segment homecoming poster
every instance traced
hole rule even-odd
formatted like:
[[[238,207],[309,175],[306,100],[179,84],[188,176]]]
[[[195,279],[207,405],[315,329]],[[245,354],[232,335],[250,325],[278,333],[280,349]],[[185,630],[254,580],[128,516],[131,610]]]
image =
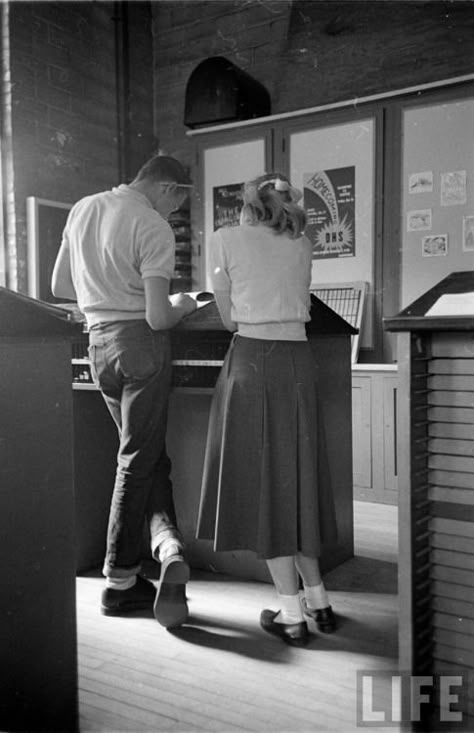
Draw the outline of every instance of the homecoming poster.
[[[355,166],[350,166],[320,172],[304,174],[304,207],[307,213],[307,224],[305,233],[313,245],[313,260],[355,256]]]
[[[239,224],[240,218],[240,212],[243,204],[242,193],[242,183],[237,183],[218,186],[213,188],[213,208],[214,230],[215,231],[224,226],[235,226]]]

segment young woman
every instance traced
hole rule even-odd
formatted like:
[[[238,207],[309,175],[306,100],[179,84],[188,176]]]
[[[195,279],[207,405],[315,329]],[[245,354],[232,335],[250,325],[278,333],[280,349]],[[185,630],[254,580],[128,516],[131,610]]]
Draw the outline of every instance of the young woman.
[[[279,611],[263,610],[259,621],[263,629],[294,645],[305,645],[309,639],[305,617],[313,617],[320,631],[334,631],[336,622],[320,574],[318,559],[323,542],[335,541],[336,527],[330,481],[318,404],[315,368],[304,325],[309,320],[312,253],[310,241],[302,234],[306,220],[304,209],[297,204],[302,194],[281,174],[267,174],[244,185],[241,226],[218,229],[210,239],[211,274],[217,305],[225,327],[235,333],[216,387],[211,410],[198,521],[197,537],[214,540],[214,550],[251,550],[266,561],[278,594]],[[304,598],[300,602],[298,574],[303,580]]]

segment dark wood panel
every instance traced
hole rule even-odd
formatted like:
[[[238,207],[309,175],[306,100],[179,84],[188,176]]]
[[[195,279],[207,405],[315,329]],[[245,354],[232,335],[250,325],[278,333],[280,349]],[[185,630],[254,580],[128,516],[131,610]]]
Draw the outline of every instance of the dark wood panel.
[[[436,532],[433,532],[431,536],[431,546],[437,548],[441,548],[474,555],[474,538],[453,536],[452,534],[444,534]]]
[[[448,486],[460,488],[473,489],[473,482],[474,478],[471,472],[468,473],[455,470],[441,470],[436,468],[435,470],[430,471],[429,481],[431,485]]]
[[[460,359],[464,358],[472,362],[471,352],[465,347],[472,341],[473,335],[469,333],[464,335],[458,332],[448,333],[435,333],[432,340],[431,349],[431,353],[433,358],[441,357],[446,358]],[[470,276],[467,272],[466,278]]]
[[[72,405],[70,379],[70,340],[39,334],[37,338],[0,339],[0,515],[1,519],[0,552],[2,563],[0,574],[0,728],[10,731],[76,731],[77,712],[76,633],[72,445]]]
[[[474,668],[474,653],[466,651],[462,648],[456,647],[450,643],[449,635],[441,635],[441,638],[435,638],[435,642],[433,645],[433,659],[450,662],[458,668],[461,667]]]
[[[474,455],[474,440],[446,439],[433,439],[428,442],[428,448],[429,452],[436,454],[460,455],[469,456],[467,457]]]
[[[428,418],[434,422],[449,422],[470,424],[474,424],[474,410],[469,408],[455,407],[431,407],[428,411]]]
[[[432,606],[433,610],[446,614],[451,614],[459,618],[465,617],[469,619],[474,619],[474,605],[472,601],[463,601],[443,596],[439,597],[434,594],[432,600]]]
[[[430,576],[433,580],[438,580],[461,585],[465,585],[471,588],[474,587],[474,570],[457,569],[445,567],[439,565],[435,565],[431,567]]]
[[[437,564],[449,567],[470,570],[474,569],[474,560],[473,556],[467,553],[457,552],[434,548],[431,552],[431,561],[434,566]]]
[[[430,527],[431,531],[464,537],[468,537],[470,538],[474,537],[474,523],[467,521],[459,521],[455,519],[443,518],[436,516],[430,521]]]
[[[453,456],[449,455],[439,455],[435,454],[430,456],[428,464],[430,468],[439,468],[445,471],[449,471],[474,474],[474,459],[468,456],[458,455]],[[471,480],[471,487],[474,488],[474,476]]]
[[[474,408],[474,392],[466,391],[447,391],[440,390],[431,392],[428,396],[428,405],[455,407],[470,408]]]
[[[435,390],[459,390],[474,391],[474,375],[436,375],[438,376],[433,376],[428,379],[428,388]]]
[[[432,515],[441,518],[448,520],[454,520],[463,524],[471,522],[474,527],[474,506],[464,505],[438,501],[433,501],[431,504],[431,509]]]
[[[466,638],[463,642],[465,648],[474,651],[474,620],[471,618],[467,618],[448,612],[448,613],[436,611],[433,615],[432,619],[433,625],[435,628],[466,635]]]
[[[442,437],[450,439],[468,440],[472,438],[474,429],[472,424],[466,424],[443,422],[439,422],[435,423],[429,423],[428,432],[431,437]]]
[[[451,487],[450,488],[433,486],[429,489],[429,497],[430,501],[437,502],[435,501],[450,503],[462,506],[467,506],[474,507],[474,490],[459,489]]]
[[[440,358],[438,359],[432,359],[430,363],[430,373],[442,375],[444,374],[449,375],[474,375],[474,359],[470,358],[463,358],[455,359],[457,358],[444,359]]]
[[[449,646],[450,646],[460,654],[460,664],[463,655],[466,664],[470,658],[474,663],[474,637],[466,633],[460,633],[450,629],[435,627],[434,628],[433,638],[435,642]]]
[[[431,583],[431,590],[434,597],[436,597],[440,601],[445,598],[451,601],[458,601],[470,605],[471,609],[471,613],[474,613],[474,586],[459,585],[453,582],[449,582],[441,580],[433,580]]]

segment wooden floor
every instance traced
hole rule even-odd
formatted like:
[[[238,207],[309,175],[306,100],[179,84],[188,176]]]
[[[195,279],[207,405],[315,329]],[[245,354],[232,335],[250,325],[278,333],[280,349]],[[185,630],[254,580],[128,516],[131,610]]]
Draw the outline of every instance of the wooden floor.
[[[158,625],[151,614],[127,618],[112,618],[100,616],[99,603],[103,580],[98,574],[77,578],[80,720],[81,733],[89,731],[133,731],[143,733],[177,731],[230,733],[234,731],[266,731],[274,733],[360,732],[356,725],[356,674],[358,670],[397,670],[397,509],[391,506],[355,502],[355,557],[325,576],[333,606],[340,618],[340,630],[334,635],[315,634],[308,648],[293,649],[259,630],[258,619],[262,607],[277,608],[272,585],[195,572],[188,586],[191,617],[183,628],[170,633]]]

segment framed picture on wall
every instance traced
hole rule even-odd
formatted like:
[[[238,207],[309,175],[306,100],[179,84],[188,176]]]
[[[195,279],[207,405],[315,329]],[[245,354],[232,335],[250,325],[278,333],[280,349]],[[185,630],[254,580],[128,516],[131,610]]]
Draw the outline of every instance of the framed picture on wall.
[[[213,204],[214,216],[213,227],[214,231],[224,226],[235,226],[239,224],[240,220],[240,213],[243,204],[242,191],[243,183],[235,183],[233,184],[217,186],[213,188]]]
[[[353,121],[306,127],[288,128],[290,177],[295,186],[303,189],[308,222],[305,232],[313,244],[313,257],[312,280],[318,283],[348,283],[352,281],[361,281],[367,283],[368,292],[360,342],[362,347],[369,348],[373,347],[373,301],[375,221],[375,175],[376,117],[371,116]]]
[[[207,248],[210,236],[215,230],[224,225],[234,225],[238,222],[242,203],[241,196],[242,183],[259,175],[266,169],[267,155],[266,150],[270,133],[249,132],[245,135],[239,133],[237,142],[217,144],[214,140],[204,143],[200,154],[201,163],[199,189],[202,199],[202,209],[203,219],[196,224],[201,237],[199,271],[196,284],[198,289],[210,290],[212,286],[208,269],[208,255]]]
[[[63,230],[72,204],[49,200],[32,196],[27,198],[27,254],[28,294],[32,297],[51,303],[62,302],[53,296],[51,289],[51,279],[55,261],[61,243]]]

